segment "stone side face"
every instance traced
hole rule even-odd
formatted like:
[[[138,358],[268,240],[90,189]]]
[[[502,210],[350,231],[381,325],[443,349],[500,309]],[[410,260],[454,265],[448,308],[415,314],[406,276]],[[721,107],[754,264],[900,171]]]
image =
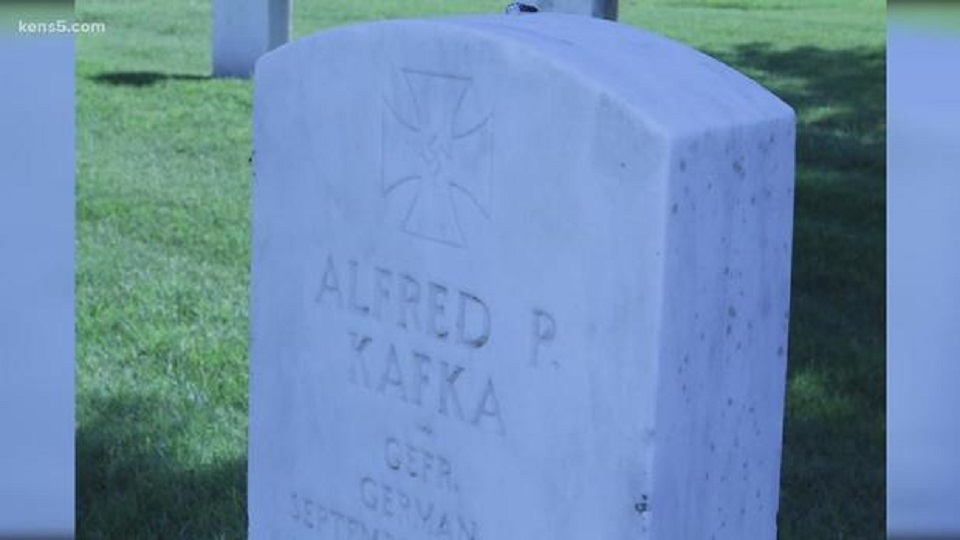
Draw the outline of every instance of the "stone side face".
[[[654,463],[656,500],[652,501],[658,538],[775,538],[788,336],[792,241],[795,127],[791,114],[764,123],[708,132],[679,141],[672,150],[666,261],[667,280],[661,346],[657,424],[657,456]]]

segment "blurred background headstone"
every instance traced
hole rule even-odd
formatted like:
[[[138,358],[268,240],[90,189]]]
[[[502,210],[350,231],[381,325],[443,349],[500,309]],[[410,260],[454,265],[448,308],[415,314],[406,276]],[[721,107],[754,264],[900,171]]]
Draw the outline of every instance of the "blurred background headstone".
[[[943,4],[933,7],[891,5],[888,39],[888,254],[888,315],[887,468],[888,533],[895,538],[936,537],[960,538],[960,313],[960,151],[960,24],[951,24],[950,19],[960,22],[956,9]]]
[[[74,74],[74,38],[68,35],[18,36],[7,30],[0,32],[0,538],[72,538],[74,529]]]
[[[213,74],[217,77],[231,77],[246,78],[252,75],[256,62],[261,56],[288,41],[290,34],[292,0],[214,0],[213,9]]]
[[[616,20],[618,15],[618,0],[537,0],[533,2],[542,11],[549,12],[566,13],[586,15],[612,20]]]

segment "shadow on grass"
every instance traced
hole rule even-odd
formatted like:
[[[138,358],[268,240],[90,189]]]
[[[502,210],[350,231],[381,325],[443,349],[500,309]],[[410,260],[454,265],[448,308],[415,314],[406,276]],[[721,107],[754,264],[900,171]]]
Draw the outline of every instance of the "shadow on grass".
[[[211,76],[180,74],[171,74],[145,71],[143,72],[115,72],[103,73],[90,77],[94,82],[115,86],[143,87],[156,85],[161,82],[172,81],[203,81],[210,80]]]
[[[136,397],[117,397],[85,403],[81,410],[86,413],[77,435],[77,509],[79,538],[231,538],[244,538],[246,534],[246,462],[240,459],[222,460],[194,467],[182,463],[180,456],[187,452],[187,440],[196,426],[189,426],[187,418],[175,419],[178,408],[164,402]]]
[[[757,43],[709,54],[744,72],[774,92],[796,110],[798,118],[798,153],[788,394],[780,519],[781,538],[884,538],[885,522],[885,52],[882,48],[831,50],[809,47],[783,50],[769,44]]]

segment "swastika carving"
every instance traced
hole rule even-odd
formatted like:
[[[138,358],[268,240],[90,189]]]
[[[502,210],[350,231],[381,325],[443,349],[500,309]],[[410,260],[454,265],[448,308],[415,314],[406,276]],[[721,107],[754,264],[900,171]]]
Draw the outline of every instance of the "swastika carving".
[[[384,197],[391,197],[399,186],[414,182],[415,194],[404,213],[400,227],[404,232],[425,239],[457,247],[466,247],[467,243],[461,223],[462,212],[476,211],[489,221],[491,198],[492,114],[483,108],[476,95],[473,78],[404,69],[393,80],[392,96],[384,98],[383,125],[383,169],[382,185]]]

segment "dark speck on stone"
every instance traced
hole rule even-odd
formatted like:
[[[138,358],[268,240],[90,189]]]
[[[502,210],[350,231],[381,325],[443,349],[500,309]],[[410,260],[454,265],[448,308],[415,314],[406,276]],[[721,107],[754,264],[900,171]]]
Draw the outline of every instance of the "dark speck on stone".
[[[733,169],[741,178],[745,176],[745,170],[742,158],[733,161]]]

